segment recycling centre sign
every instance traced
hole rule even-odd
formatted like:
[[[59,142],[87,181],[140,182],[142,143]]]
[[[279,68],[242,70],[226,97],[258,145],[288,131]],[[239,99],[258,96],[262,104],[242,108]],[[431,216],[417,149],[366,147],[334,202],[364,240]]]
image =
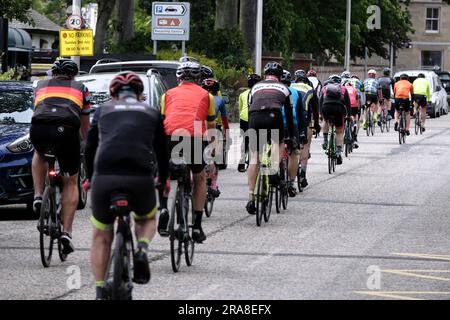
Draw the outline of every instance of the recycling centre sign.
[[[60,56],[66,57],[73,56],[94,56],[93,33],[93,29],[72,30],[68,30],[64,29],[60,31]]]

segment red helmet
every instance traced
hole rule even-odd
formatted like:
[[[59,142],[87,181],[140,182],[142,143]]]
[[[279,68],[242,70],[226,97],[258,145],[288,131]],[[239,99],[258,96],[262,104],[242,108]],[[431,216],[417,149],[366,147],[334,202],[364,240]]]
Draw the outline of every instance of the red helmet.
[[[144,90],[144,85],[140,77],[135,73],[128,71],[117,74],[110,84],[110,96],[116,96],[124,87],[128,87],[132,89],[138,96],[142,94]]]
[[[307,77],[317,77],[317,72],[314,70],[309,70],[307,74]]]

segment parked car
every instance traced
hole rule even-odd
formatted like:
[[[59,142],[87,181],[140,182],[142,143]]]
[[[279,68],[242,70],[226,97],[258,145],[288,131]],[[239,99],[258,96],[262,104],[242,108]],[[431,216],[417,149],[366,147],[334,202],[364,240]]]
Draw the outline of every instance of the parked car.
[[[28,82],[0,82],[0,205],[15,204],[26,204],[28,209],[32,209],[33,195],[33,183],[31,173],[31,162],[34,150],[29,137],[29,130],[33,113],[33,91],[32,84]]]
[[[104,73],[114,74],[123,71],[132,71],[141,74],[146,75],[149,69],[151,69],[158,72],[161,76],[164,83],[167,89],[171,89],[177,86],[178,84],[176,76],[176,71],[181,62],[175,61],[161,61],[156,60],[152,61],[129,61],[123,62],[103,63],[103,61],[100,61],[90,69],[89,75]]]
[[[444,71],[437,71],[436,73],[439,77],[441,81],[443,86],[445,89],[447,93],[447,100],[449,103],[450,105],[450,72]]]
[[[34,94],[32,82],[0,82],[0,205],[19,204],[26,204],[27,210],[32,211],[32,206],[34,195],[33,181],[31,171],[31,166],[34,149],[29,137],[29,131],[34,108],[33,103]],[[79,192],[79,202],[78,209],[80,210],[85,208],[87,200],[87,194],[82,187],[82,182],[86,174],[83,164],[81,164],[78,184]]]
[[[427,108],[429,116],[432,118],[439,117],[444,114],[448,114],[449,110],[449,104],[447,100],[447,92],[443,87],[441,81],[438,76],[434,71],[424,70],[409,70],[396,73],[394,77],[396,81],[399,81],[402,74],[406,74],[409,76],[411,83],[415,81],[420,73],[423,73],[428,81],[430,82],[432,94],[431,102]]]
[[[87,87],[91,93],[93,109],[102,104],[110,100],[111,98],[109,94],[109,86],[112,79],[116,76],[117,72],[113,72],[109,73],[95,73],[76,77],[76,80],[83,82]],[[145,100],[144,102],[158,109],[160,108],[160,102],[162,95],[168,90],[162,80],[161,75],[153,70],[149,70],[144,74],[139,74],[140,77],[144,84],[144,96]]]

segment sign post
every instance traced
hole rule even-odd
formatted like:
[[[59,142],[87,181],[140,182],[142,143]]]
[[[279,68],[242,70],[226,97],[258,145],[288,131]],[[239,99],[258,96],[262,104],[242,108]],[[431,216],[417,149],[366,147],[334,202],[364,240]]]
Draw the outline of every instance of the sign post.
[[[157,55],[157,41],[182,41],[182,47],[183,55],[185,55],[185,42],[190,40],[190,2],[152,2],[153,9],[152,22],[152,39],[154,44],[153,53]]]

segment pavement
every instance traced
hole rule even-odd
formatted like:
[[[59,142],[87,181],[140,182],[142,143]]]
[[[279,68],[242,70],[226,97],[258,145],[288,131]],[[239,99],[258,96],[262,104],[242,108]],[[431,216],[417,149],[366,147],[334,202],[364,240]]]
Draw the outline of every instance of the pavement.
[[[152,241],[150,253],[152,277],[150,285],[134,287],[134,299],[202,300],[207,299],[255,300],[304,299],[312,300],[333,299],[387,299],[404,300],[427,299],[446,300],[450,298],[450,211],[448,203],[450,191],[450,118],[446,116],[428,121],[428,131],[422,136],[411,135],[404,146],[399,146],[397,132],[381,134],[379,129],[374,137],[368,137],[362,131],[359,138],[360,146],[332,176],[328,174],[326,157],[321,148],[321,138],[313,142],[312,155],[308,170],[309,187],[294,200],[290,199],[288,210],[279,215],[273,214],[269,222],[258,228],[254,217],[244,212],[248,193],[245,175],[237,173],[235,164],[221,174],[219,182],[222,194],[216,203],[212,217],[205,220],[204,229],[209,236],[205,244],[196,246],[194,264],[191,268],[183,264],[178,274],[173,274],[170,262],[169,241],[158,236]],[[61,263],[55,255],[49,269],[42,268],[39,253],[39,239],[35,221],[19,207],[0,207],[0,299],[93,299],[95,295],[93,280],[90,270],[89,251],[91,239],[90,209],[78,212],[74,228],[76,251],[67,262]],[[238,144],[232,146],[232,153],[237,156]]]

